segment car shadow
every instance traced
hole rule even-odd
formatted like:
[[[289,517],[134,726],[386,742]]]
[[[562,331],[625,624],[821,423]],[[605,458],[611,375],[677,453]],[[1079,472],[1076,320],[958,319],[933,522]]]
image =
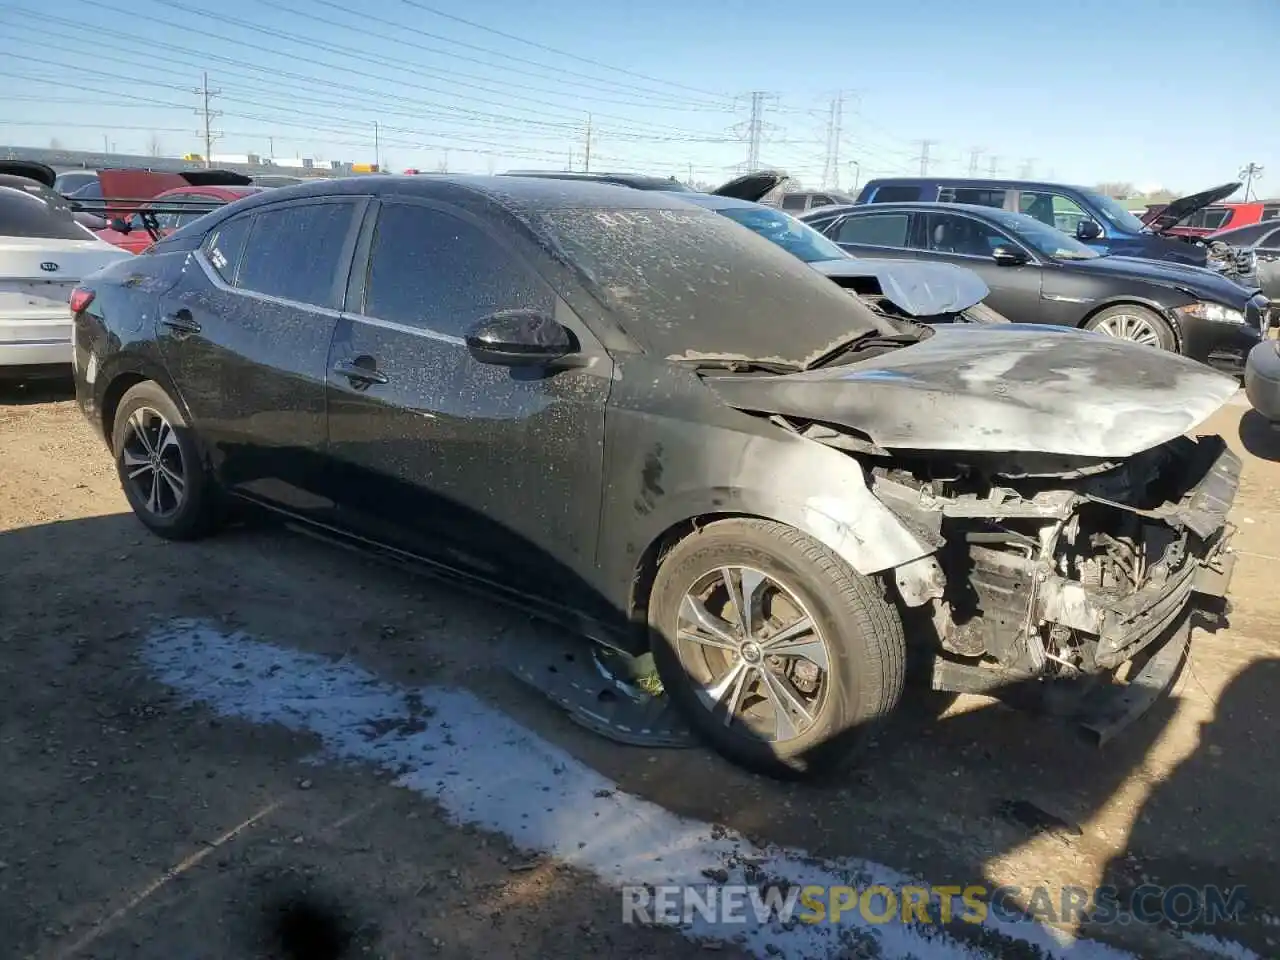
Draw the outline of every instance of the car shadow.
[[[1248,453],[1260,459],[1280,463],[1280,425],[1273,424],[1254,409],[1248,409],[1241,418],[1238,431],[1241,443]]]
[[[0,405],[31,405],[71,400],[75,397],[74,381],[69,371],[65,374],[54,374],[26,379],[7,379],[0,377]]]

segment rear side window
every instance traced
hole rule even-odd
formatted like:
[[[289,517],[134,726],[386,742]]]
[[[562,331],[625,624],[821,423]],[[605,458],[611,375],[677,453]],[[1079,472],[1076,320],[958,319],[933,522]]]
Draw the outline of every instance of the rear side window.
[[[1268,236],[1258,243],[1257,246],[1263,249],[1272,250],[1280,250],[1280,230],[1275,230]]]
[[[917,185],[886,185],[878,188],[872,198],[871,203],[900,202],[911,202],[920,200],[922,195],[922,188]]]
[[[349,201],[302,204],[263,210],[254,217],[237,275],[236,286],[245,290],[302,303],[331,308],[336,306],[335,279],[343,258],[354,209]]]
[[[1265,221],[1280,218],[1280,205],[1275,206],[1264,206],[1260,220]]]
[[[252,219],[251,214],[230,218],[211,232],[204,245],[205,257],[223,280],[230,285],[235,283],[236,269],[245,245]]]
[[[939,189],[938,201],[943,202],[948,202],[986,206],[1001,209],[1005,207],[1007,191],[1003,189],[975,188],[944,188]]]
[[[848,217],[838,228],[836,239],[840,243],[860,244],[890,247],[906,247],[907,241],[909,217],[904,213],[887,213],[873,215]]]
[[[783,197],[781,206],[783,210],[792,211],[802,211],[806,209],[806,202],[807,198],[805,194],[789,194]]]
[[[22,185],[0,184],[0,236],[36,238],[87,240],[93,239],[93,234],[77,222],[70,207],[63,197],[34,182],[14,177],[9,179]]]
[[[443,212],[414,204],[392,203],[382,206],[371,250],[364,313],[371,317],[461,337],[478,320],[499,310],[547,306],[551,294],[514,256],[475,225]]]

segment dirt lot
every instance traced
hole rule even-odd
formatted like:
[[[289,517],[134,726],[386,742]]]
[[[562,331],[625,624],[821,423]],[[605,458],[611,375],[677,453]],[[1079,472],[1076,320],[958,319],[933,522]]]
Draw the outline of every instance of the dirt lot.
[[[780,871],[802,862],[845,876],[914,876],[934,884],[1245,884],[1251,906],[1247,923],[1217,932],[1265,956],[1280,956],[1280,874],[1274,869],[1280,778],[1280,596],[1273,585],[1280,558],[1280,440],[1234,404],[1208,424],[1247,456],[1235,517],[1239,556],[1229,628],[1200,633],[1174,695],[1119,741],[1100,750],[1076,743],[1054,728],[974,699],[940,716],[915,699],[862,766],[834,787],[783,786],[743,774],[701,750],[644,751],[610,744],[574,726],[495,666],[496,653],[531,628],[518,614],[285,531],[239,528],[197,545],[168,545],[146,534],[128,513],[107,456],[64,391],[0,392],[0,770],[0,957],[266,957],[263,914],[302,889],[338,905],[360,956],[518,957],[760,955],[909,956],[886,941],[812,949],[813,939],[784,931],[742,946],[622,923],[615,883],[687,867],[728,832],[755,850],[780,850]],[[1202,938],[1173,941],[1148,928],[1114,927],[1083,932],[1140,956],[1251,956]],[[1043,957],[1030,933],[987,937],[976,956]],[[1080,830],[1031,825],[1001,812],[1006,801],[1028,801]],[[1061,957],[1128,956],[1079,942],[1053,949]],[[961,955],[954,942],[914,948],[919,957]]]

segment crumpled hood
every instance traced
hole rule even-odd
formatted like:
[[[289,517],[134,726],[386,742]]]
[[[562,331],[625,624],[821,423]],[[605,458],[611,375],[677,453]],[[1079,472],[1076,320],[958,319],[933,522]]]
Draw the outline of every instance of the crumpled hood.
[[[1244,287],[1211,268],[1169,261],[1123,256],[1106,256],[1093,259],[1070,262],[1072,267],[1094,273],[1120,277],[1128,277],[1188,291],[1197,298],[1211,300],[1240,310],[1257,290]]]
[[[960,312],[976,305],[988,296],[990,291],[983,279],[974,271],[953,264],[881,259],[848,258],[814,262],[809,265],[827,277],[873,277],[878,283],[883,296],[911,316],[927,317]]]
[[[1188,432],[1222,406],[1238,389],[1237,381],[1179,355],[1072,328],[1016,324],[992,325],[941,325],[924,341],[859,363],[778,376],[706,378],[708,383],[731,407],[838,424],[860,430],[881,448],[926,451],[1025,452],[1108,459],[1128,457]]]

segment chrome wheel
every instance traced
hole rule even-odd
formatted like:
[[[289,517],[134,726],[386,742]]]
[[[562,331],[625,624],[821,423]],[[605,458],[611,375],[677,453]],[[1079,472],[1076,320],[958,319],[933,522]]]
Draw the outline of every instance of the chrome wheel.
[[[689,674],[700,702],[709,711],[721,716],[725,726],[740,724],[759,739],[777,743],[797,739],[813,726],[823,706],[830,663],[828,646],[813,617],[792,590],[757,569],[728,565],[703,576],[687,591],[680,605],[676,635],[681,660]]]
[[[1105,335],[1145,345],[1160,347],[1160,338],[1153,324],[1145,317],[1124,313],[1118,313],[1107,317],[1098,322],[1094,330]]]
[[[142,504],[150,514],[159,518],[171,517],[182,507],[186,496],[186,471],[180,445],[172,425],[155,409],[141,406],[129,416],[120,455],[125,480],[135,494],[135,502]]]

